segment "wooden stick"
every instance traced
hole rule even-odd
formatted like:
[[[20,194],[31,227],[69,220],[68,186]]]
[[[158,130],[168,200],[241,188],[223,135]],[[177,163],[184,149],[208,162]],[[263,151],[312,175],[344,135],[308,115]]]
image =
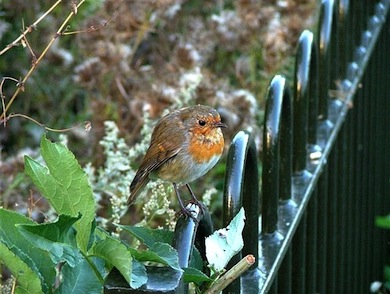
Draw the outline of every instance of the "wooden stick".
[[[247,255],[228,271],[223,275],[212,285],[210,289],[209,289],[204,293],[209,294],[211,294],[218,293],[224,289],[231,283],[249,269],[249,267],[255,263],[255,257],[252,255]]]

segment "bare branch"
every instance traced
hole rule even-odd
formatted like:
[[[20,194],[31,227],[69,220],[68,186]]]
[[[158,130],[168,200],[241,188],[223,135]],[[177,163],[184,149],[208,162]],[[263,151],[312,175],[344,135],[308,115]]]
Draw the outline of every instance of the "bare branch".
[[[18,45],[27,34],[31,32],[37,27],[38,23],[48,15],[62,0],[59,0],[51,6],[46,12],[31,25],[26,28],[22,34],[11,43],[7,45],[4,49],[0,51],[0,55],[4,54],[7,51],[11,48]]]

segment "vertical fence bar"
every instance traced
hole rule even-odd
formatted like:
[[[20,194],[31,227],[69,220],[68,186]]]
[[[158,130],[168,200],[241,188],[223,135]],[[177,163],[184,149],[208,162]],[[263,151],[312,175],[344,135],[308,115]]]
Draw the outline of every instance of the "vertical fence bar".
[[[328,165],[327,172],[328,170],[327,204],[327,211],[325,212],[327,215],[327,249],[326,247],[327,255],[327,278],[326,282],[327,288],[327,292],[332,293],[337,293],[335,289],[337,282],[337,263],[336,254],[339,249],[337,239],[337,226],[339,225],[337,211],[338,211],[337,200],[338,195],[337,190],[338,188],[337,181],[339,174],[338,166],[337,162],[338,158],[338,151],[336,147],[334,147],[328,161]]]
[[[292,293],[293,289],[293,281],[292,277],[293,269],[292,257],[293,257],[292,251],[290,247],[285,256],[283,260],[283,262],[278,273],[278,277],[281,277],[280,282],[278,285],[277,289],[279,293],[289,294]]]
[[[292,258],[293,264],[293,293],[306,293],[306,284],[305,282],[307,278],[306,259],[307,261],[307,218],[305,213],[302,219],[300,224],[294,236],[292,243],[292,250],[293,254]]]
[[[319,245],[318,242],[318,196],[316,192],[313,192],[312,198],[308,206],[307,217],[307,254],[308,258],[306,260],[307,277],[306,282],[306,293],[318,293],[317,282],[318,275],[317,272],[317,263],[318,253],[317,253]]]
[[[349,151],[347,147],[348,145],[347,140],[348,136],[345,125],[344,125],[340,132],[339,138],[335,148],[337,148],[337,153],[339,154],[337,162],[338,170],[338,175],[335,180],[336,181],[335,185],[339,187],[335,196],[335,200],[337,209],[338,219],[336,223],[337,229],[336,237],[337,243],[336,247],[337,253],[336,261],[337,263],[336,270],[337,268],[337,282],[335,290],[336,293],[346,293],[342,287],[346,280],[346,273],[348,269],[346,262],[346,258],[349,249],[346,247],[347,231],[347,215],[349,212],[346,208],[348,200],[348,196],[346,188],[348,184],[348,175],[346,171],[348,164],[347,160]]]
[[[317,184],[317,188],[318,206],[319,207],[318,214],[318,225],[317,229],[319,233],[318,236],[318,243],[317,252],[318,256],[317,275],[317,289],[318,293],[327,293],[327,283],[326,285],[327,277],[327,252],[326,250],[328,242],[328,216],[327,209],[328,205],[327,192],[328,185],[327,174],[328,174],[326,167],[322,175]]]

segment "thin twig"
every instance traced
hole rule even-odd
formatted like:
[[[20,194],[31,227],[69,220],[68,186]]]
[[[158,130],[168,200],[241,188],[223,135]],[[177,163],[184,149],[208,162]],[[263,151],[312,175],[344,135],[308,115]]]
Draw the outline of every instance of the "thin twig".
[[[57,37],[61,35],[63,31],[67,24],[70,20],[75,14],[76,9],[74,9],[67,17],[63,23],[61,25],[54,36],[49,43],[45,48],[39,57],[32,65],[30,69],[26,75],[23,79],[20,85],[24,86],[26,82],[40,62],[46,54],[57,38]],[[20,92],[21,90],[21,86],[19,86],[5,107],[2,114],[1,113],[0,120],[1,120],[5,119],[5,115],[15,99]],[[77,4],[77,8],[82,5],[85,1],[86,0],[82,0]]]
[[[11,80],[17,83],[17,85],[18,85],[20,81],[14,78],[10,77],[3,77],[0,83],[0,95],[2,103],[2,107],[3,111],[2,117],[6,117],[5,106],[5,97],[3,93],[3,87],[6,80]],[[4,120],[4,128],[6,125],[6,120]]]
[[[114,12],[109,19],[104,21],[100,26],[91,26],[86,29],[82,30],[70,31],[65,31],[61,34],[64,35],[70,35],[77,34],[94,32],[99,30],[105,27],[112,21],[115,16],[116,12]]]
[[[47,16],[62,0],[59,0],[51,6],[46,12],[31,25],[17,38],[11,43],[5,47],[1,52],[0,50],[0,55],[4,54],[7,51],[11,48],[15,46],[29,33],[37,26],[39,22]]]
[[[31,121],[38,125],[42,127],[46,130],[48,131],[62,133],[62,132],[66,132],[79,127],[83,125],[86,132],[90,131],[91,127],[91,122],[89,121],[85,121],[82,123],[80,123],[72,127],[63,129],[57,129],[45,126],[45,125],[30,117],[26,115],[18,113],[15,114],[12,114],[8,115],[4,121],[0,120],[0,123],[5,123],[12,118],[17,117],[21,117]]]
[[[35,53],[34,53],[32,48],[29,42],[28,43],[28,39],[24,36],[22,40],[23,40],[23,43],[24,41],[28,49],[29,50],[32,57],[32,62],[30,63],[34,64],[36,62],[37,58]]]
[[[248,270],[250,266],[254,264],[256,258],[252,255],[247,255],[239,262],[223,275],[212,285],[210,289],[209,289],[204,293],[209,294],[211,294],[218,293],[224,289],[231,283],[240,276],[247,270]]]

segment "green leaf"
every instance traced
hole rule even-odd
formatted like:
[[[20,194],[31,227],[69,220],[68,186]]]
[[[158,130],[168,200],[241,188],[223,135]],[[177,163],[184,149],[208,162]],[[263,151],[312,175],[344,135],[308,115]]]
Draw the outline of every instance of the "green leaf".
[[[66,264],[62,267],[62,273],[63,281],[58,289],[56,289],[55,293],[62,294],[86,294],[84,293],[93,294],[99,294],[103,293],[103,276],[107,275],[104,269],[104,264],[103,260],[98,258],[94,259],[90,259],[90,262],[93,262],[95,268],[98,269],[98,272],[94,271],[89,262],[85,258],[73,268]]]
[[[56,222],[51,223],[19,225],[17,226],[26,239],[37,247],[48,252],[54,264],[65,262],[69,264],[69,266],[74,267],[81,261],[83,257],[79,250],[75,245],[75,232],[72,226],[79,218],[64,215],[60,215]]]
[[[118,240],[108,236],[103,240],[98,241],[93,248],[93,254],[104,259],[111,265],[116,267],[130,285],[131,280],[132,264],[132,258],[131,254],[127,249],[125,245]]]
[[[130,233],[148,247],[151,247],[154,243],[158,242],[163,243],[167,243],[171,244],[172,242],[173,236],[173,232],[169,231],[170,230],[156,229],[151,229],[146,227],[126,226],[120,226],[123,230],[127,231]]]
[[[390,265],[386,265],[384,268],[384,280],[390,282]]]
[[[202,270],[204,262],[203,263],[203,259],[198,249],[194,246],[193,245],[192,255],[191,255],[189,267],[199,269],[197,270]]]
[[[80,214],[82,215],[81,219],[74,225],[77,230],[77,241],[78,245],[83,252],[86,252],[91,232],[92,222],[95,216],[95,203],[91,187],[89,185],[87,177],[85,173],[80,166],[74,156],[64,145],[50,142],[44,135],[41,141],[41,150],[42,156],[48,166],[46,167],[25,155],[25,171],[30,177],[34,183],[56,211],[59,214],[64,214],[76,217]]]
[[[138,251],[134,249],[130,248],[129,249],[134,258],[142,262],[148,261],[153,262],[161,263],[161,264],[169,266],[175,270],[182,271],[179,265],[178,260],[178,255],[176,249],[166,243],[156,242],[147,250],[142,250]]]
[[[386,216],[377,216],[376,219],[376,226],[381,227],[379,228],[390,229],[390,214]]]
[[[204,282],[210,282],[214,280],[208,277],[208,276],[198,269],[189,267],[184,269],[184,282],[187,283],[193,282],[199,285]]]
[[[242,231],[244,227],[245,213],[243,208],[242,208],[225,229],[221,229],[215,232],[210,236],[206,238],[205,245],[206,243],[206,256],[211,268],[219,272],[223,270],[232,257],[236,254],[243,248],[243,244]]]
[[[42,276],[43,289],[48,289],[54,282],[56,274],[54,266],[56,265],[52,263],[49,255],[46,251],[42,250],[26,240],[24,236],[16,229],[16,225],[34,225],[35,222],[21,214],[0,208],[0,240],[6,244],[10,250],[32,269]],[[7,268],[10,265],[6,264]]]
[[[132,268],[131,281],[130,286],[134,289],[136,289],[140,287],[145,284],[146,284],[147,280],[148,280],[147,273],[145,266],[141,263],[136,260],[133,260],[132,264]]]
[[[34,272],[27,264],[16,255],[2,242],[0,242],[0,259],[7,267],[15,278],[18,285],[16,289],[15,293],[43,293],[40,279],[38,273]]]

